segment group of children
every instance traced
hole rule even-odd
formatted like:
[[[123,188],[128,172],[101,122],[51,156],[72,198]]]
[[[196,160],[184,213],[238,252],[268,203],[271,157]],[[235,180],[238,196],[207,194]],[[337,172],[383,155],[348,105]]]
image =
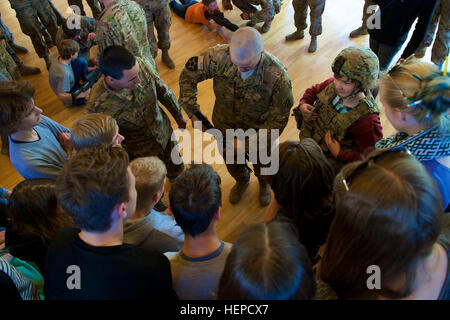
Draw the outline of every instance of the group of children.
[[[286,299],[450,299],[450,266],[449,217],[443,213],[450,211],[450,78],[435,66],[412,57],[401,61],[380,77],[379,58],[368,48],[348,47],[336,56],[330,68],[334,76],[306,90],[294,112],[301,141],[286,141],[278,145],[280,163],[278,173],[265,177],[275,197],[263,222],[249,226],[233,244],[220,240],[215,227],[222,214],[221,178],[208,164],[193,165],[174,179],[169,192],[170,208],[162,213],[154,209],[163,196],[167,171],[162,161],[155,157],[142,157],[130,161],[127,152],[119,146],[123,140],[115,119],[103,114],[86,114],[70,130],[44,116],[33,100],[34,88],[24,80],[0,82],[0,134],[9,136],[11,162],[25,179],[10,192],[2,189],[0,227],[4,227],[4,250],[0,252],[0,289],[22,299]],[[216,1],[201,3],[171,1],[172,10],[188,21],[205,24],[217,29],[235,27],[218,11]],[[61,81],[66,68],[77,59],[79,48],[74,40],[62,40],[58,45],[60,57],[50,68],[50,81],[55,92],[67,92],[75,83],[72,79]],[[398,133],[384,138],[375,97],[378,93],[388,119]],[[381,285],[375,291],[367,287],[367,269],[370,265],[381,269]],[[72,103],[84,97],[60,94],[60,99]]]
[[[73,145],[67,144],[63,136],[69,130],[41,115],[42,110],[34,105],[32,88],[27,81],[0,82],[3,133],[10,134],[12,162],[26,179],[10,193],[3,192],[8,199],[3,219],[6,230],[6,251],[2,255],[3,272],[25,277],[29,286],[21,292],[22,297],[57,299],[140,299],[160,297],[170,299],[370,299],[448,299],[450,295],[448,273],[449,260],[448,223],[450,169],[448,165],[450,80],[433,65],[411,58],[398,64],[380,78],[379,95],[388,119],[400,133],[382,139],[377,107],[371,91],[377,82],[378,66],[376,56],[368,49],[350,47],[338,54],[332,65],[334,77],[306,91],[296,113],[301,138],[299,142],[287,141],[279,144],[280,168],[276,174],[266,177],[275,197],[264,221],[245,230],[234,244],[221,241],[215,231],[222,212],[220,177],[209,165],[194,165],[174,180],[169,193],[170,209],[164,214],[153,209],[163,195],[166,171],[163,163],[155,157],[134,159],[129,165],[127,153],[119,147],[123,139],[113,118],[100,114],[88,114],[76,122],[71,130]],[[67,266],[75,262],[90,270],[82,291],[66,288]],[[383,270],[380,291],[368,290],[366,268],[373,265]],[[15,267],[22,264],[35,275],[27,277]],[[108,283],[109,276],[121,279],[112,288]],[[43,155],[57,157],[42,164]],[[73,147],[76,151],[68,161]]]

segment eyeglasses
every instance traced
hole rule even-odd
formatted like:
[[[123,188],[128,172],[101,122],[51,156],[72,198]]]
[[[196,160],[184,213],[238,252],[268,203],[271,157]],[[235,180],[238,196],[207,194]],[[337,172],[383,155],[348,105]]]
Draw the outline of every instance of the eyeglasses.
[[[355,178],[365,169],[369,166],[369,163],[374,162],[384,157],[389,154],[404,152],[412,156],[411,152],[407,149],[403,147],[400,147],[396,148],[386,149],[379,153],[369,158],[362,162],[352,171],[348,177],[342,179],[342,181],[347,191],[350,191],[349,187]]]

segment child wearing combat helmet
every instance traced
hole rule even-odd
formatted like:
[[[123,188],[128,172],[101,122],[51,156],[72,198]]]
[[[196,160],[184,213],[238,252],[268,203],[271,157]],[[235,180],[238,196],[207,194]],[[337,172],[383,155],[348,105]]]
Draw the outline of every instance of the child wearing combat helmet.
[[[369,48],[349,47],[339,52],[332,65],[333,77],[306,90],[297,108],[294,109],[294,113],[300,133],[300,139],[311,138],[315,140],[323,150],[328,159],[337,171],[346,163],[360,159],[363,152],[368,148],[374,146],[376,142],[382,138],[382,129],[377,105],[371,93],[376,84],[379,72],[379,62],[377,57]]]

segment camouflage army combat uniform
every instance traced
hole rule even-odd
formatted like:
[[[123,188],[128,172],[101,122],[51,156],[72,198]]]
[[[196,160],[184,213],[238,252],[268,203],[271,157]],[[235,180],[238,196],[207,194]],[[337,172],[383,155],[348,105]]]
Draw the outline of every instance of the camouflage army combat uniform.
[[[0,15],[0,39],[4,39],[7,45],[7,50],[10,54],[18,52],[19,53],[27,53],[28,51],[27,49],[18,45],[14,42],[14,37],[12,33],[9,29],[4,23],[1,17],[1,12]]]
[[[1,13],[0,16],[0,40],[5,40],[5,46],[6,50],[17,66],[19,71],[23,75],[29,75],[36,74],[40,73],[40,69],[35,67],[26,66],[19,58],[16,53],[27,53],[28,51],[26,48],[22,47],[14,42],[14,38],[12,33],[9,29],[3,22],[1,18]],[[10,59],[4,58],[8,60]]]
[[[420,58],[424,56],[427,47],[431,46],[437,27],[438,29],[432,50],[431,61],[440,67],[444,63],[445,59],[449,54],[450,30],[450,0],[439,0],[437,5],[431,22],[424,40],[419,48],[416,52],[416,56]]]
[[[95,40],[88,40],[88,34],[94,32],[97,25],[97,21],[96,19],[84,16],[81,16],[80,25],[81,29],[80,40],[77,40],[80,48],[79,57],[83,57],[86,61],[90,61],[90,48],[95,45]],[[70,38],[66,35],[65,35],[62,26],[58,30],[56,38],[57,45],[61,40]],[[71,16],[67,19],[70,21]]]
[[[169,30],[172,22],[171,17],[171,11],[169,6],[170,0],[136,0],[136,2],[140,4],[144,10],[146,14],[147,23],[148,31],[148,37],[151,48],[153,58],[156,58],[158,50],[158,48],[164,51],[170,49],[170,39]],[[157,41],[154,32],[154,27],[157,29],[158,40]]]
[[[311,25],[309,31],[311,37],[311,41],[310,45],[308,49],[309,52],[315,52],[317,49],[317,36],[322,35],[322,15],[324,11],[325,7],[325,0],[293,0],[292,4],[294,9],[294,18],[295,26],[297,30],[293,33],[286,36],[286,40],[290,41],[304,38],[304,31],[307,27],[308,5],[310,9],[310,17]]]
[[[20,75],[18,67],[14,60],[11,58],[10,54],[6,51],[6,47],[0,42],[0,81],[16,80],[20,78]],[[1,135],[2,149],[2,154],[9,154],[9,141],[7,135]],[[1,29],[0,34],[1,36]]]
[[[237,6],[240,10],[249,15],[250,21],[246,24],[249,26],[255,26],[257,23],[264,22],[260,32],[268,32],[275,15],[279,13],[281,9],[281,0],[232,0],[233,4]],[[223,1],[223,6],[230,5],[230,0]],[[256,6],[260,6],[262,10],[258,10]]]
[[[218,45],[207,50],[198,57],[191,58],[186,65],[180,76],[180,104],[190,118],[200,108],[196,100],[197,84],[202,81],[213,78],[214,82],[215,103],[212,117],[213,125],[222,133],[224,141],[226,136],[226,129],[241,129],[245,131],[249,129],[279,129],[280,135],[288,121],[290,110],[293,104],[292,88],[290,78],[286,68],[282,65],[280,61],[268,52],[263,53],[261,60],[252,75],[243,81],[237,68],[230,60],[229,45]],[[240,182],[250,180],[250,173],[244,164],[227,164],[227,169],[236,181]],[[260,173],[261,163],[253,163],[255,174],[261,182],[262,179]],[[267,137],[267,146],[271,146],[269,130]],[[225,145],[219,146],[219,151],[223,151]],[[203,63],[191,63],[199,60]],[[248,146],[245,147],[248,153]]]
[[[40,58],[44,58],[46,60],[47,68],[49,68],[51,61],[49,55],[49,51],[46,45],[43,40],[43,37],[40,26],[41,24],[38,19],[38,14],[37,10],[33,7],[30,0],[9,0],[12,8],[16,11],[16,16],[19,22],[22,32],[30,37],[31,40],[37,54]]]
[[[1,43],[0,44],[0,71],[2,74],[6,79],[1,79],[4,80],[17,80],[20,78],[20,74],[18,66],[6,49],[6,46]],[[2,34],[0,30],[0,39]]]
[[[32,5],[37,11],[38,17],[49,33],[53,41],[55,41],[58,28],[57,18],[53,9],[48,0],[30,0]]]
[[[294,115],[296,116],[297,126],[300,130],[299,136],[301,140],[305,138],[312,138],[317,142],[324,152],[336,172],[338,172],[345,163],[336,159],[329,150],[325,140],[325,135],[329,130],[332,136],[340,145],[342,150],[358,150],[358,147],[353,139],[349,138],[346,133],[349,128],[364,116],[368,114],[379,113],[375,100],[370,93],[370,88],[373,88],[378,78],[379,68],[378,58],[370,49],[366,48],[350,47],[342,51],[336,58],[333,63],[332,69],[335,74],[347,77],[353,80],[360,82],[363,88],[367,93],[366,97],[360,100],[359,104],[345,113],[338,112],[333,105],[333,101],[338,95],[334,82],[330,84],[318,94],[313,106],[314,112],[318,114],[318,118],[313,121],[304,121],[298,106],[294,111]]]
[[[318,36],[322,34],[322,15],[324,11],[325,5],[326,0],[293,0],[292,4],[294,9],[294,17],[295,27],[297,28],[297,32],[301,32],[307,28],[308,6],[310,9],[310,19],[311,23],[310,27],[309,32],[311,36]]]
[[[18,65],[12,57],[9,52],[9,50],[13,50],[9,46],[9,42],[13,42],[13,38],[12,34],[9,29],[5,26],[0,17],[0,40],[3,39],[5,40],[5,46],[0,42],[0,81],[16,80],[20,78],[20,74]],[[9,141],[7,135],[1,135],[2,149],[2,154],[9,154]]]
[[[142,7],[134,1],[120,0],[116,0],[105,8],[97,25],[95,41],[98,45],[98,53],[101,54],[105,48],[111,45],[121,45],[130,51],[134,56],[139,57],[147,58],[153,66],[155,66],[147,36],[147,25],[145,13]]]
[[[65,18],[58,10],[54,5],[51,0],[48,0],[50,6],[52,10],[55,15],[57,23],[58,27],[59,26],[65,22]]]
[[[121,134],[125,138],[123,144],[132,159],[139,157],[152,156],[157,156],[166,164],[169,180],[174,178],[185,169],[183,163],[176,165],[171,161],[171,150],[177,146],[177,142],[171,140],[172,130],[168,116],[161,108],[158,101],[164,105],[178,123],[183,116],[175,95],[159,77],[154,68],[146,58],[135,57],[140,67],[139,76],[141,81],[137,88],[133,90],[126,89],[115,91],[108,87],[103,78],[98,81],[91,93],[87,109],[88,113],[103,113],[111,116],[116,119]]]

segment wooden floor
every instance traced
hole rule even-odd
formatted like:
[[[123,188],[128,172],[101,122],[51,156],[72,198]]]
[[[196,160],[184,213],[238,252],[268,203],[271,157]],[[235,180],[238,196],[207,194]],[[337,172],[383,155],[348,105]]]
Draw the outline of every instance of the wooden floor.
[[[293,9],[290,1],[284,0],[281,12],[275,18],[270,31],[263,35],[265,49],[278,57],[288,69],[291,77],[296,105],[307,88],[332,76],[331,64],[338,51],[350,45],[368,46],[368,35],[354,40],[348,38],[348,34],[361,23],[363,0],[328,0],[323,17],[323,35],[319,37],[317,53],[311,54],[307,52],[310,37],[293,42],[285,42],[285,35],[295,30],[293,23]],[[24,77],[36,87],[35,101],[44,111],[45,115],[69,128],[84,112],[84,108],[67,108],[57,100],[48,83],[48,75],[44,61],[37,56],[29,38],[21,32],[19,24],[8,1],[1,0],[0,9],[4,23],[12,30],[17,43],[28,48],[30,52],[20,57],[26,65],[37,66],[43,71],[39,75]],[[175,93],[179,94],[178,77],[187,59],[222,41],[216,33],[209,32],[206,27],[187,23],[177,16],[173,15],[171,31],[171,46],[170,53],[176,65],[176,70],[170,70],[163,65],[158,54],[156,61],[161,77]],[[229,192],[234,183],[224,164],[217,164],[213,166],[222,177],[223,203],[221,219],[217,227],[220,237],[226,241],[233,242],[242,230],[248,225],[262,219],[267,209],[260,206],[258,202],[258,183],[253,175],[250,186],[241,202],[237,205],[231,205],[228,200]],[[11,189],[23,179],[15,170],[6,155],[0,155],[0,186]],[[214,102],[211,79],[199,85],[199,102],[204,113],[210,118]],[[292,116],[279,141],[298,140],[298,131]],[[239,16],[240,12],[236,7],[233,11],[228,11],[224,14],[233,22],[239,25],[245,25]],[[56,7],[66,16],[67,0],[52,0]],[[381,117],[385,136],[393,132],[382,111]],[[52,57],[57,58],[57,49],[54,47],[50,49]],[[89,8],[84,0],[85,9],[88,15],[92,15]],[[429,61],[430,51],[424,58]],[[188,131],[193,130],[189,122]],[[94,47],[92,53],[97,52]]]

